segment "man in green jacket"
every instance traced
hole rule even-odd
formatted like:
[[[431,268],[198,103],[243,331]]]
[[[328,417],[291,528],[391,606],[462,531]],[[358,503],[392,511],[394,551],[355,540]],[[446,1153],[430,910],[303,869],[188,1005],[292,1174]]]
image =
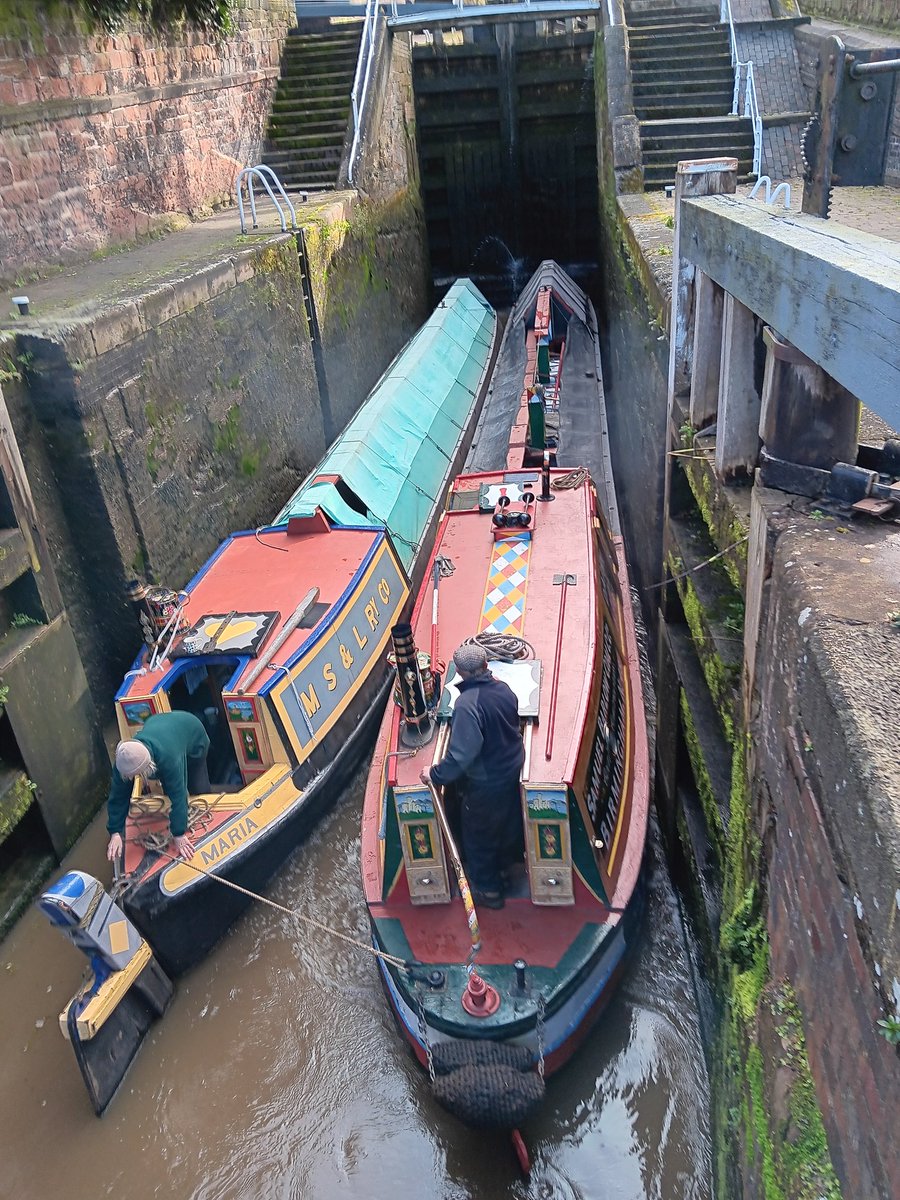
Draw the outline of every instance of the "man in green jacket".
[[[196,716],[183,710],[151,715],[134,739],[120,742],[116,748],[115,763],[108,799],[108,831],[110,835],[107,858],[114,861],[123,851],[123,835],[135,777],[158,779],[170,802],[170,827],[177,853],[182,858],[189,858],[193,852],[193,844],[187,833],[189,795],[211,791],[206,761],[210,743],[204,726]]]

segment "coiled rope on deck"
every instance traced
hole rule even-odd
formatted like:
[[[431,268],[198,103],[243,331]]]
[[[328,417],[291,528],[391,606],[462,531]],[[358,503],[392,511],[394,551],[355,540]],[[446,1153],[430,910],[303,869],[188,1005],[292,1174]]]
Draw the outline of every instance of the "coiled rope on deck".
[[[582,485],[589,477],[589,473],[586,467],[579,467],[569,471],[565,475],[554,478],[550,486],[556,490],[566,490],[573,489]]]
[[[489,661],[512,662],[519,660],[532,659],[536,657],[533,646],[525,639],[512,635],[493,632],[482,632],[465,640],[464,645],[475,644],[482,646],[486,652]]]
[[[138,826],[144,821],[163,817],[167,815],[164,799],[161,795],[148,794],[132,800],[129,811]],[[204,831],[211,823],[213,815],[208,801],[200,796],[189,799],[187,827],[187,832]],[[161,852],[170,840],[168,832],[150,830],[133,839],[136,843],[153,852]]]

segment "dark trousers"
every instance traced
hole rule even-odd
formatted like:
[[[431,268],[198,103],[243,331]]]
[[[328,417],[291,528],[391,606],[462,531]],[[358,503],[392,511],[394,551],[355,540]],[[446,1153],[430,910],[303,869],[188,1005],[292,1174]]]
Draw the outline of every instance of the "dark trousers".
[[[494,782],[466,781],[461,807],[462,850],[471,888],[476,891],[497,893],[502,890],[501,871],[513,862],[521,859],[524,852],[523,826],[518,771],[514,777]]]
[[[194,795],[211,792],[212,788],[208,772],[207,753],[204,753],[201,757],[187,757],[187,787],[189,795]]]

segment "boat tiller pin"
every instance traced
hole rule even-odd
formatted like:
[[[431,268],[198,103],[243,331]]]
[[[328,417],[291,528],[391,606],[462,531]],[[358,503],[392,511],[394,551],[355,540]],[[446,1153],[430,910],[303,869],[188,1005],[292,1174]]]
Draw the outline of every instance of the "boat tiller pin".
[[[472,971],[469,976],[466,988],[462,995],[461,1000],[463,1006],[470,1015],[477,1017],[487,1017],[496,1012],[500,1004],[500,996],[497,990],[483,980],[476,972]]]
[[[556,498],[552,493],[550,485],[550,454],[548,450],[545,450],[541,470],[541,493],[538,499],[543,502],[553,502]]]
[[[60,1026],[71,1044],[97,1116],[102,1114],[114,1095],[153,1020],[162,1015],[173,995],[173,984],[158,965],[147,942],[95,877],[78,870],[66,873],[41,896],[36,906],[90,959],[91,973],[86,983],[60,1014]]]

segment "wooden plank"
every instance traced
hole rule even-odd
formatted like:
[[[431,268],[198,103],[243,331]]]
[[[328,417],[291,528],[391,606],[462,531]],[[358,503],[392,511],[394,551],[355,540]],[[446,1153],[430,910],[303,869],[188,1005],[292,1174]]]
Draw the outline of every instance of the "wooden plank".
[[[764,205],[738,197],[721,196],[691,200],[681,209],[682,243],[694,267],[706,273],[894,428],[900,427],[900,244],[804,214],[779,215]]]
[[[63,602],[50,555],[13,428],[5,399],[0,388],[0,471],[5,482],[16,519],[26,545],[44,609],[48,620],[53,620],[63,609]]]
[[[694,429],[702,429],[717,413],[721,354],[724,293],[704,272],[697,270],[695,284],[695,321],[691,379],[689,420]]]
[[[761,399],[755,384],[755,342],[756,330],[754,314],[730,294],[726,294],[724,301],[722,348],[715,455],[716,474],[721,479],[727,479],[739,474],[752,472],[758,460]]]
[[[744,646],[744,664],[743,679],[745,712],[753,712],[752,702],[755,683],[756,667],[763,608],[764,587],[771,564],[771,556],[768,546],[768,533],[765,509],[761,503],[758,489],[754,486],[751,496],[750,528],[747,561],[747,575],[745,595]]]
[[[694,324],[694,262],[691,252],[693,247],[682,231],[682,202],[694,198],[735,191],[738,161],[732,157],[678,162],[675,186],[675,231],[673,249],[674,266],[671,308],[668,389],[670,400],[675,395],[686,394],[690,382]]]

